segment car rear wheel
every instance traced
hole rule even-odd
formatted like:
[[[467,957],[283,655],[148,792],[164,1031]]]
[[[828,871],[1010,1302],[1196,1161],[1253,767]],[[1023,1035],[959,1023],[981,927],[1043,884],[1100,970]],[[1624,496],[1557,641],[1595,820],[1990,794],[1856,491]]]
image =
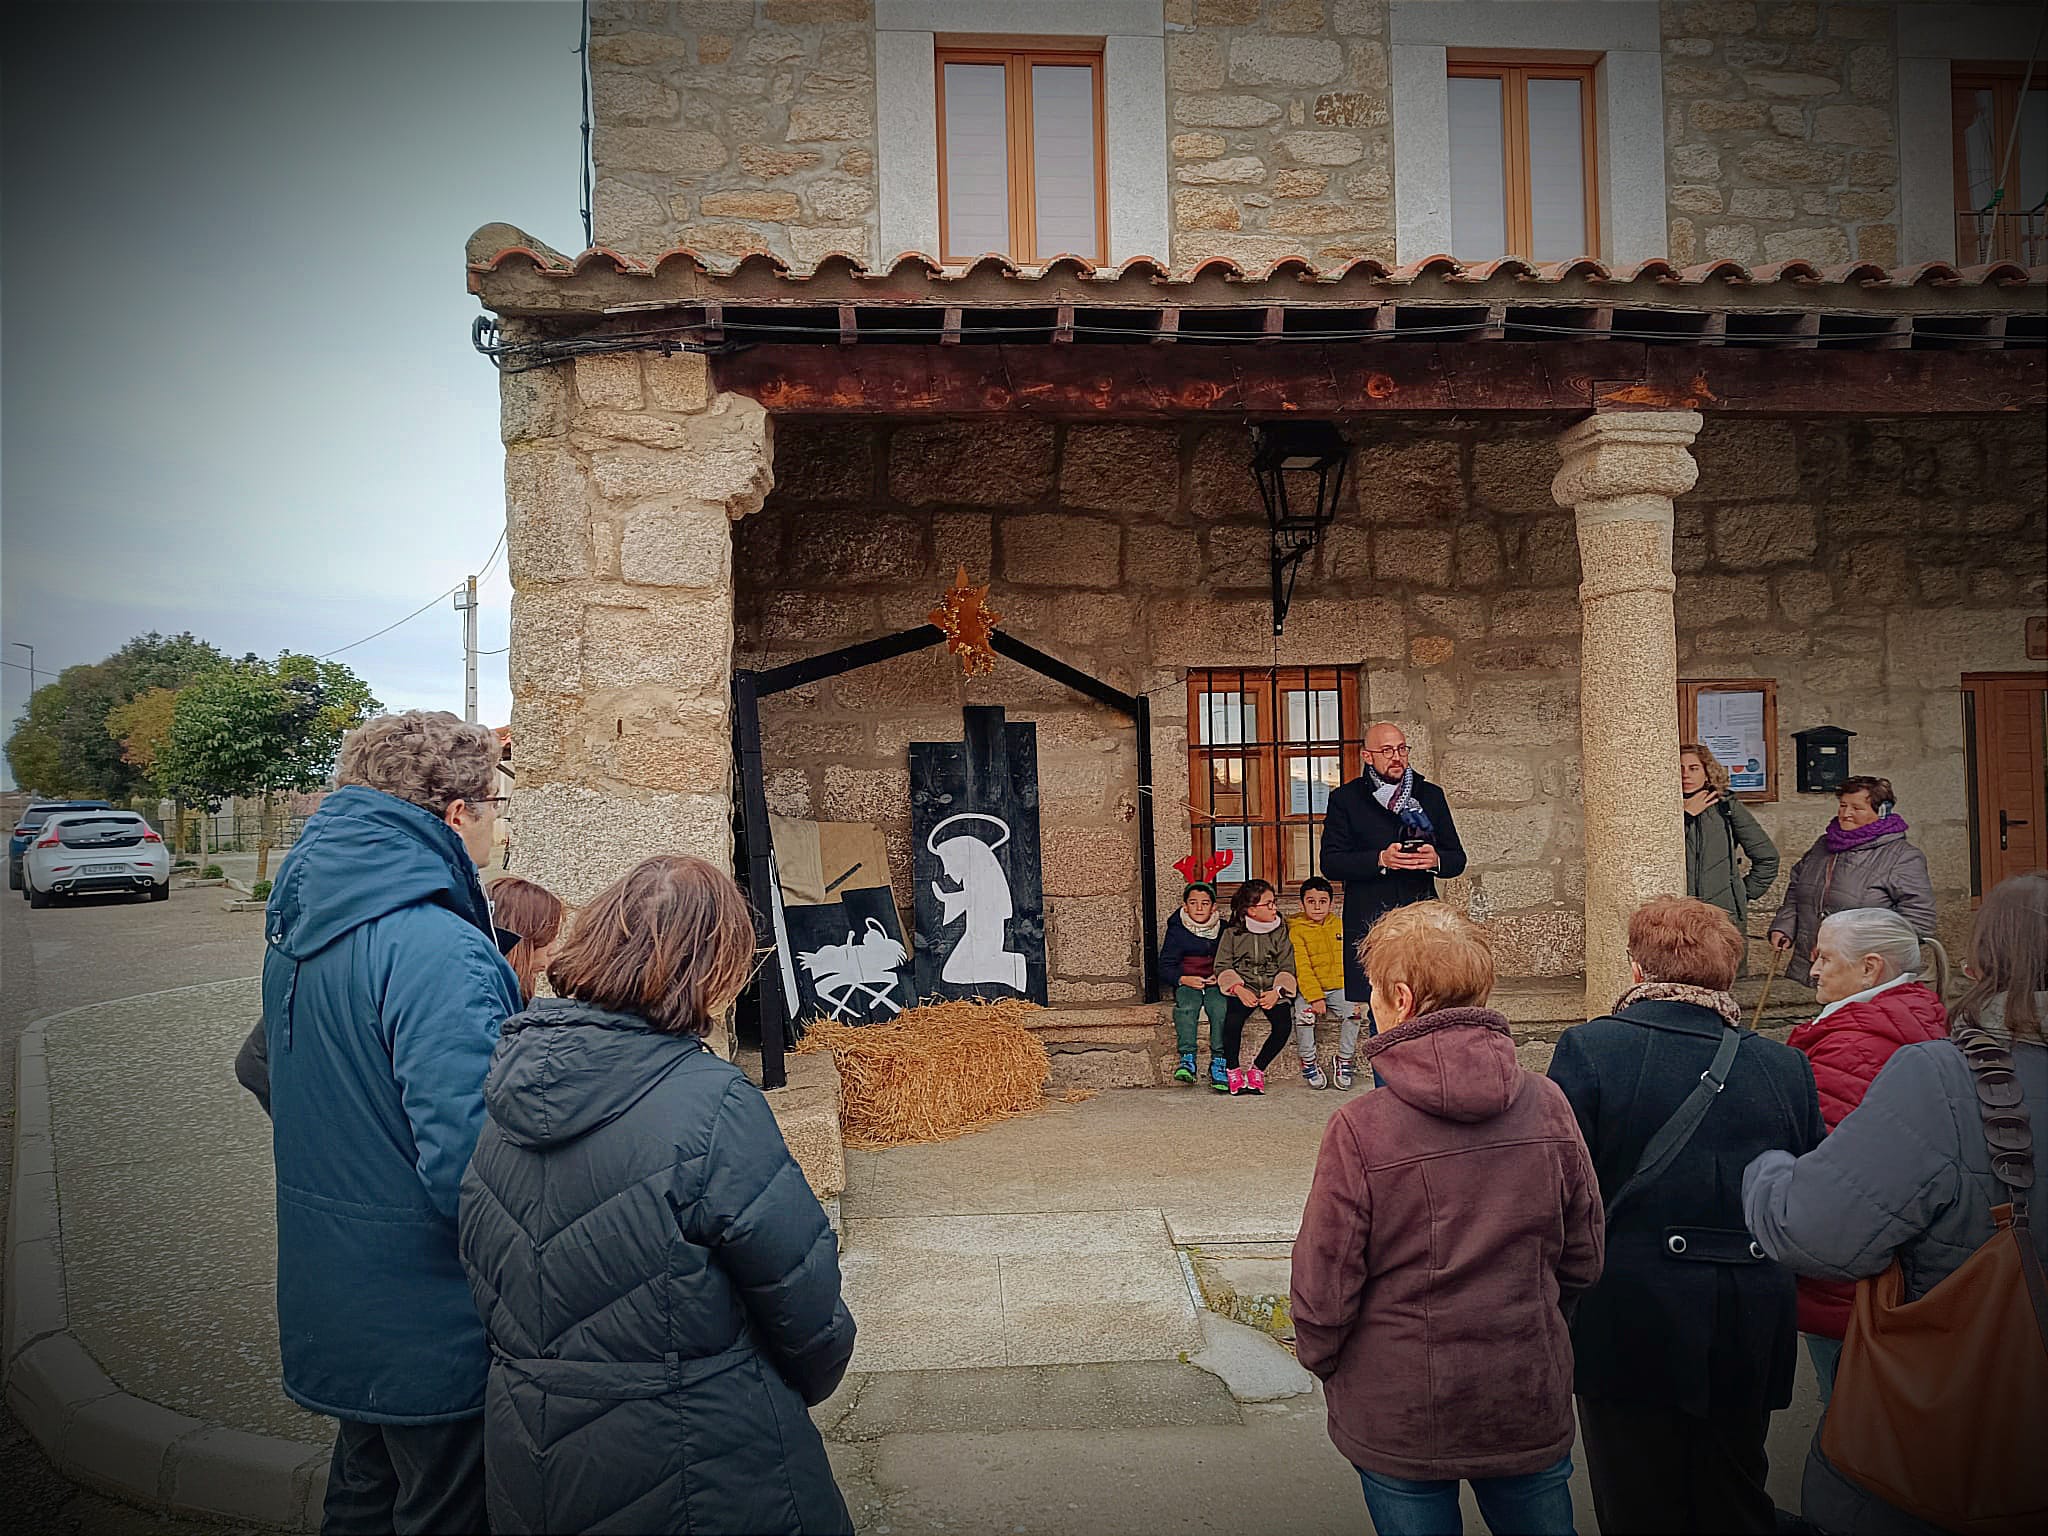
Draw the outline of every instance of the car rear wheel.
[[[158,902],[168,900],[170,893],[170,882],[166,881],[152,886],[148,894],[150,902]]]
[[[52,903],[52,895],[38,890],[31,884],[26,887],[26,893],[30,906],[34,909],[40,910],[48,908]]]

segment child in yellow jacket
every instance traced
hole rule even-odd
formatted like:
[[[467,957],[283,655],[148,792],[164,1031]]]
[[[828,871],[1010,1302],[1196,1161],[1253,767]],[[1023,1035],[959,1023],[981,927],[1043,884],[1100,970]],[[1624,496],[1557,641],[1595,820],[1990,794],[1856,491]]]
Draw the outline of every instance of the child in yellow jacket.
[[[1338,1052],[1334,1066],[1335,1086],[1348,1090],[1353,1086],[1360,1028],[1353,1003],[1345,996],[1341,919],[1333,914],[1334,892],[1329,880],[1313,876],[1300,885],[1301,912],[1288,920],[1297,961],[1299,993],[1294,1003],[1294,1040],[1305,1080],[1311,1088],[1322,1089],[1330,1084],[1318,1061],[1316,1026],[1324,1017],[1335,1016],[1340,1024]]]

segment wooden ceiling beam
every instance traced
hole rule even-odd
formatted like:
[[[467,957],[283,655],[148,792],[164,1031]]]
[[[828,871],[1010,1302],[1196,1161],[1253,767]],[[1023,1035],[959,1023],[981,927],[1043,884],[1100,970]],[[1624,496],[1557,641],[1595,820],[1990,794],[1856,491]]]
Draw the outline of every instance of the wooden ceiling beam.
[[[1013,414],[1072,419],[1275,415],[1347,416],[1378,413],[1579,412],[1594,408],[1695,409],[1716,413],[1829,416],[1976,414],[2048,410],[2048,354],[2040,350],[1854,350],[1655,345],[1618,341],[1561,343],[1487,342],[1169,346],[1100,344],[872,347],[746,346],[710,359],[719,388],[751,396],[775,413],[960,417]]]

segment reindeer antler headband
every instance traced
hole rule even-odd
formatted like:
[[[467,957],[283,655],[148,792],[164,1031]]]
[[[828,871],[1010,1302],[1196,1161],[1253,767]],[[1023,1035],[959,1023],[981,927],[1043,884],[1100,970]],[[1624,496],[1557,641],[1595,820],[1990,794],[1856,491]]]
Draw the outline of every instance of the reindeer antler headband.
[[[1213,883],[1216,874],[1231,865],[1234,859],[1234,850],[1222,849],[1214,852],[1205,859],[1200,859],[1193,853],[1178,861],[1173,866],[1189,885]]]

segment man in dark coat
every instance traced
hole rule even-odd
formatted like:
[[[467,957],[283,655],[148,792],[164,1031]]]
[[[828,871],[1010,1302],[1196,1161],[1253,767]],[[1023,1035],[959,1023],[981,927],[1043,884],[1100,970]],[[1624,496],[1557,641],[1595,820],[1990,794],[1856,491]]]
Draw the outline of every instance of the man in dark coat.
[[[1437,898],[1436,877],[1457,878],[1468,864],[1443,791],[1411,768],[1406,734],[1390,721],[1373,724],[1365,735],[1365,772],[1331,792],[1324,822],[1321,866],[1324,877],[1343,883],[1343,941],[1346,996],[1361,1002],[1371,993],[1358,948],[1374,922],[1392,909]],[[1339,1061],[1339,1086],[1348,1086],[1344,1061]],[[1368,1029],[1376,1035],[1368,1006]]]
[[[1770,1413],[1790,1403],[1797,1347],[1795,1277],[1752,1246],[1742,1210],[1742,1170],[1767,1149],[1801,1154],[1819,1144],[1824,1133],[1814,1075],[1802,1054],[1743,1029],[1729,987],[1740,963],[1742,940],[1721,910],[1691,898],[1659,898],[1631,918],[1630,952],[1642,980],[1618,1001],[1613,1013],[1564,1032],[1548,1071],[1572,1105],[1598,1176],[1602,1200],[1609,1205],[1634,1174],[1651,1139],[1701,1083],[1725,1034],[1734,1029],[1737,1047],[1724,1083],[1674,1162],[1608,1214],[1605,1271],[1580,1299],[1572,1323],[1582,1442],[1601,1529],[1637,1532],[1771,1532],[1776,1518],[1766,1487],[1765,1439]]]
[[[344,787],[327,797],[283,863],[268,905],[262,991],[277,1196],[279,1329],[285,1392],[304,1407],[340,1420],[325,1499],[324,1533],[481,1530],[485,1523],[482,1453],[486,1346],[456,1248],[459,1186],[484,1117],[482,1083],[501,1022],[519,1006],[518,979],[499,952],[478,871],[496,816],[489,789],[500,749],[492,732],[443,713],[414,713],[373,719],[345,741],[338,776]]]

